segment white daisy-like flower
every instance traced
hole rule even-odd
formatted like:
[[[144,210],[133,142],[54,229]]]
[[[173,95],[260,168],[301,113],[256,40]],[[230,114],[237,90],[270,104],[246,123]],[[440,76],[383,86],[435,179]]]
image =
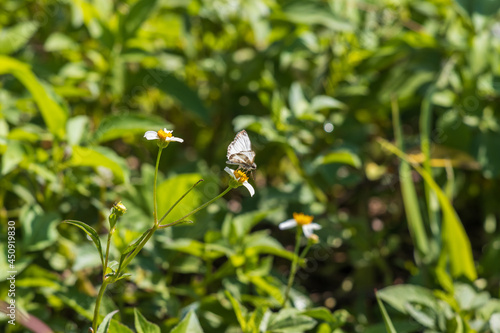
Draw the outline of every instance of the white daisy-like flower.
[[[297,226],[301,226],[305,236],[310,239],[314,234],[314,230],[320,230],[321,226],[316,223],[312,223],[313,216],[306,215],[302,213],[293,213],[293,218],[285,221],[279,224],[279,229],[282,230],[289,229]]]
[[[234,181],[234,185],[231,186],[236,187],[237,187],[241,185],[245,186],[249,192],[252,197],[255,193],[255,191],[253,187],[248,181],[248,177],[243,171],[230,169],[229,167],[225,167],[224,170],[225,171],[231,176]]]
[[[163,130],[161,129],[158,131],[147,131],[144,135],[144,137],[148,140],[159,140],[163,142],[169,142],[174,141],[182,143],[184,140],[180,138],[176,137],[175,138],[172,134],[173,130],[167,130],[165,127]]]

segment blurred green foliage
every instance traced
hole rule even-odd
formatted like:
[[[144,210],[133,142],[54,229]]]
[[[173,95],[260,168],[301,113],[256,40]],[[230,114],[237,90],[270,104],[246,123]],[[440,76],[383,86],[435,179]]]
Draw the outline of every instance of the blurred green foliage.
[[[86,332],[92,313],[102,263],[92,244],[79,229],[59,222],[68,218],[87,222],[105,238],[109,207],[120,199],[127,207],[111,249],[115,257],[152,224],[153,198],[152,190],[156,145],[141,138],[146,130],[170,129],[185,142],[165,150],[160,166],[160,216],[199,178],[206,180],[171,213],[178,218],[219,193],[229,180],[224,172],[226,148],[238,130],[247,129],[256,152],[255,196],[251,199],[243,189],[234,190],[194,218],[195,224],[160,231],[130,266],[131,277],[111,287],[103,305],[103,315],[119,309],[110,322],[116,332],[127,331],[118,321],[139,331],[206,332],[253,331],[264,318],[269,332],[331,332],[335,330],[381,332],[391,319],[398,331],[499,332],[500,236],[499,232],[500,120],[498,109],[500,98],[500,2],[487,0],[381,0],[375,1],[179,0],[3,0],[0,4],[0,235],[6,234],[8,220],[17,221],[16,304],[58,332]],[[279,232],[276,224],[291,217],[293,212],[310,213],[324,228],[318,232],[321,241],[300,270],[291,295],[294,307],[277,312],[293,252],[293,232]],[[6,300],[8,287],[4,239],[0,243],[0,296]],[[382,147],[377,138],[396,141],[396,146],[407,154],[403,161]],[[9,326],[6,317],[1,317],[0,328],[7,332],[27,332],[21,325]],[[379,288],[379,299],[390,305],[381,314],[373,289]],[[415,173],[410,163],[421,163],[424,173]]]

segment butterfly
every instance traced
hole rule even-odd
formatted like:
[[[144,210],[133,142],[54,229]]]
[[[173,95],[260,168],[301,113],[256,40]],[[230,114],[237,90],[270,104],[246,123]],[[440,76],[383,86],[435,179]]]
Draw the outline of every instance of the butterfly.
[[[255,153],[252,149],[250,140],[247,131],[243,130],[236,134],[235,139],[229,144],[227,152],[227,164],[238,165],[238,169],[251,170],[255,170],[257,167],[254,161],[255,157]]]

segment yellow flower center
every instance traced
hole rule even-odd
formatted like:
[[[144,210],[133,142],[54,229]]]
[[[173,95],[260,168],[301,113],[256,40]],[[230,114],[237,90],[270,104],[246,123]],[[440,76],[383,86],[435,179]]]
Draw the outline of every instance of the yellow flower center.
[[[305,225],[310,224],[313,220],[313,216],[306,215],[302,213],[293,213],[293,217],[297,223],[297,224],[302,226]]]
[[[238,182],[242,184],[243,183],[249,179],[248,177],[245,173],[240,170],[235,170],[234,173],[235,177],[238,181]]]
[[[171,132],[165,132],[164,130],[160,129],[157,133],[161,141],[165,141],[167,137],[168,138],[169,138],[173,136]]]

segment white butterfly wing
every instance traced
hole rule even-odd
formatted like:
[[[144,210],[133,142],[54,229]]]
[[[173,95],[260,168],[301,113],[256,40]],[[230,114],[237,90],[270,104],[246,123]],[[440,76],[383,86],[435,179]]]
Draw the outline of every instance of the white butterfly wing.
[[[234,164],[250,166],[254,163],[255,154],[252,150],[247,152],[242,152],[235,154],[229,156],[231,157],[228,157],[229,163]]]
[[[251,147],[251,143],[248,135],[246,131],[242,129],[235,137],[235,138],[228,147],[227,156],[228,160],[230,156],[244,152],[246,153],[251,152],[253,153],[253,157],[255,156],[255,152],[254,154]]]
[[[229,164],[238,165],[246,169],[255,169],[254,158],[255,160],[255,153],[252,149],[250,140],[248,135],[246,131],[242,129],[235,137],[228,147],[227,156],[228,161],[226,162]]]

